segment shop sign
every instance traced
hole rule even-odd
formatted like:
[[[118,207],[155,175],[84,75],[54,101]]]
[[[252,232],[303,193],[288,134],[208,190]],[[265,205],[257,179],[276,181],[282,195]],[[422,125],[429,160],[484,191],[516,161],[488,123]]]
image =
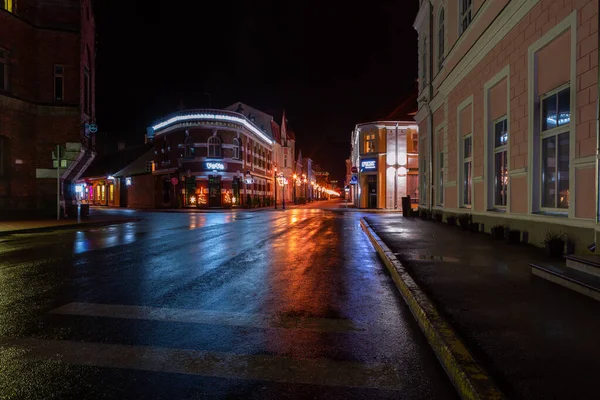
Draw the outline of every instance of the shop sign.
[[[205,165],[206,169],[211,170],[225,170],[226,167],[224,163],[218,162],[206,162]]]
[[[363,172],[377,171],[377,160],[378,159],[375,158],[371,159],[362,159],[360,162],[360,171]]]

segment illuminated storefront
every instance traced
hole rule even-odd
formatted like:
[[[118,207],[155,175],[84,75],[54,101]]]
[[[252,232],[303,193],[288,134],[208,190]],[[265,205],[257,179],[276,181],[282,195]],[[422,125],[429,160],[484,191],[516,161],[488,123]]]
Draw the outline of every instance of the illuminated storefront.
[[[154,161],[155,167],[153,174],[157,182],[157,207],[176,207],[225,208],[245,206],[262,206],[272,204],[274,195],[273,178],[273,136],[271,130],[272,117],[241,103],[236,103],[234,110],[189,110],[176,113],[158,121],[148,129],[148,135],[154,142]]]

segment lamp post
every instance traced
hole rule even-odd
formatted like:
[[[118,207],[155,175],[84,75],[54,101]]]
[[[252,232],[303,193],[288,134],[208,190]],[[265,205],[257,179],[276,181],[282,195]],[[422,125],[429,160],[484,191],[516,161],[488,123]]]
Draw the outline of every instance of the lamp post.
[[[295,172],[293,175],[293,201],[295,205],[297,203],[296,198],[296,189],[297,175]]]
[[[274,179],[273,183],[274,193],[274,209],[277,209],[277,188],[276,190],[277,184],[277,167],[274,167]]]
[[[285,186],[287,183],[287,179],[285,178],[283,173],[280,173],[278,176],[277,181],[278,185],[282,187],[282,209],[285,210]]]

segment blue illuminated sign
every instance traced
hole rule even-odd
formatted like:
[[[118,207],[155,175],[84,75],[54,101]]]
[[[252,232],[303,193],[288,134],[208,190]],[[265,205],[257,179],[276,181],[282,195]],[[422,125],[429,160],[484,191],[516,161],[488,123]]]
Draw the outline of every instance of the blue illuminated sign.
[[[377,161],[376,157],[371,159],[362,159],[360,162],[360,172],[366,172],[377,171]]]
[[[220,162],[206,162],[205,165],[207,170],[225,170],[225,164]]]

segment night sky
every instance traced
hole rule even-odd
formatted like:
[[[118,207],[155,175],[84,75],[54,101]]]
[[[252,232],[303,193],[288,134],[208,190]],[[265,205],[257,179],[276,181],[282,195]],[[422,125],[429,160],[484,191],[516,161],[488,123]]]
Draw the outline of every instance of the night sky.
[[[417,71],[417,39],[412,25],[418,8],[418,0],[373,0],[356,7],[347,2],[325,0],[295,2],[278,0],[268,1],[128,1],[96,1],[97,49],[97,120],[100,130],[110,137],[124,139],[129,144],[141,143],[147,126],[154,120],[179,109],[209,107],[209,98],[204,92],[212,93],[212,108],[221,108],[240,101],[273,115],[279,124],[284,107],[291,128],[297,135],[297,147],[343,182],[345,171],[344,160],[349,156],[351,132],[355,124],[385,117],[414,90]]]

